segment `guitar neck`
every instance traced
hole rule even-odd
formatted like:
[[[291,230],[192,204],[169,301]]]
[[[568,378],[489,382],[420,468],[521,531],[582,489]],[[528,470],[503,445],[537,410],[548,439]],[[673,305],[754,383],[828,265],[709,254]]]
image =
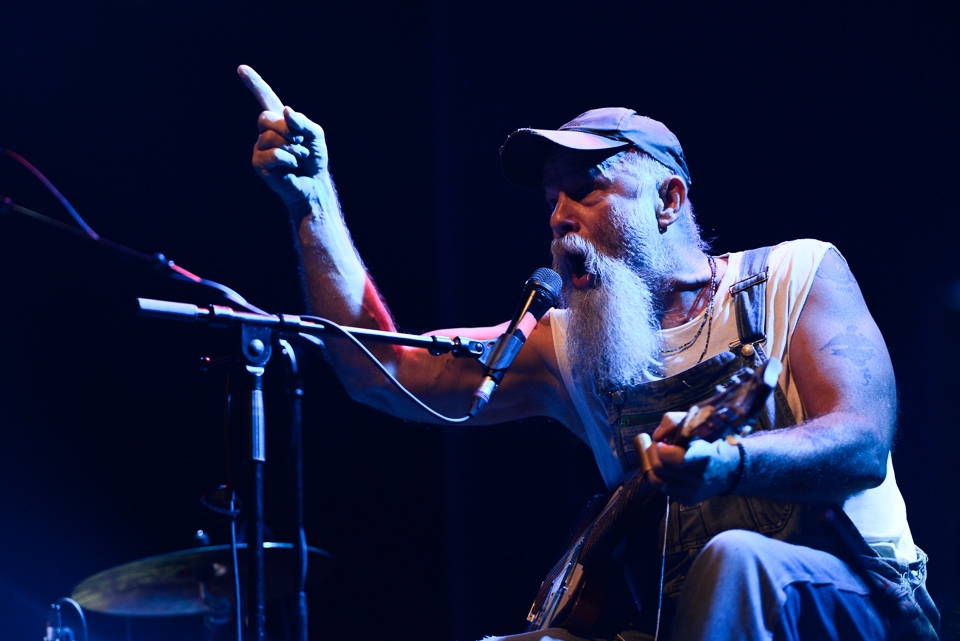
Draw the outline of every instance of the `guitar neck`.
[[[648,482],[646,472],[638,469],[633,472],[610,499],[606,506],[584,534],[580,562],[587,568],[595,558],[605,559],[626,533],[633,520],[628,515],[643,513],[639,508],[646,504],[658,495],[658,490]]]
[[[746,422],[756,415],[775,384],[780,371],[780,362],[773,359],[760,366],[756,373],[747,370],[752,377],[743,384],[738,378],[728,389],[721,389],[701,406],[691,407],[675,433],[671,443],[687,449],[691,441],[698,438],[711,441],[726,437],[742,428]],[[632,523],[630,516],[643,512],[639,508],[649,503],[659,492],[647,480],[647,476],[642,468],[634,471],[611,498],[607,505],[584,535],[581,562],[586,567],[595,555],[605,556],[617,545]]]

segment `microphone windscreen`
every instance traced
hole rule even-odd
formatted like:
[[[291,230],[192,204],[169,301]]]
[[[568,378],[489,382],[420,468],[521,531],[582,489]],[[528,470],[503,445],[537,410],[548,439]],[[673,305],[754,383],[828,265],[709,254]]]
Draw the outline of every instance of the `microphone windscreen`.
[[[528,284],[535,284],[547,291],[555,298],[558,298],[562,285],[562,279],[553,269],[542,267],[536,270],[527,281]]]

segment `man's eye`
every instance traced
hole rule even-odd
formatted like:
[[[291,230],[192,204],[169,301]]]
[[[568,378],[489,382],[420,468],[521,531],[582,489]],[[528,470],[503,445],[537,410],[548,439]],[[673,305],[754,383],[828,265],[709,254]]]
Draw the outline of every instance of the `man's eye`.
[[[578,202],[583,200],[594,191],[594,190],[591,184],[590,186],[586,186],[577,190],[570,196]]]

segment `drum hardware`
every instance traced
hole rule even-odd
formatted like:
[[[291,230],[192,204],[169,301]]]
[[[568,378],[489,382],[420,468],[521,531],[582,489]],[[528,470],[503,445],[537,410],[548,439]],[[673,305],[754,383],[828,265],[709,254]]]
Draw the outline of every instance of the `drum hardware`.
[[[51,605],[50,619],[46,624],[46,632],[44,637],[44,641],[76,641],[76,637],[71,627],[63,626],[62,617],[61,606],[65,604],[70,606],[76,610],[83,634],[83,641],[89,641],[87,626],[85,617],[82,608],[78,602],[73,599],[68,597],[64,597],[59,599]]]
[[[234,578],[230,544],[226,544],[186,550],[144,558],[103,571],[85,579],[74,588],[71,595],[78,605],[89,611],[131,617],[160,617],[205,614],[222,615],[225,603],[232,607],[234,600]],[[273,600],[299,591],[298,560],[294,545],[289,543],[264,542],[264,596]],[[320,549],[308,546],[310,562],[306,585],[316,585],[328,576],[333,566],[332,555]],[[246,555],[239,555],[239,563],[241,584],[248,578]],[[239,543],[238,550],[247,550],[247,544]],[[245,593],[241,592],[241,598],[245,601]]]

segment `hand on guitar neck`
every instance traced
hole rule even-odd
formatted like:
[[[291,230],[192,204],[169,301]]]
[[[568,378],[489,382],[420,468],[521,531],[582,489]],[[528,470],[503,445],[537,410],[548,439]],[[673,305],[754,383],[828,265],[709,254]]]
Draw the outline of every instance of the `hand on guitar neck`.
[[[753,378],[730,387],[711,399],[702,407],[693,406],[688,412],[670,412],[665,415],[651,439],[642,434],[636,450],[641,454],[641,465],[648,473],[648,481],[664,490],[672,498],[686,505],[692,505],[731,489],[743,473],[743,445],[739,443],[739,437],[745,423],[757,414],[770,391],[774,388],[782,368],[778,360],[774,359],[759,368]]]
[[[530,631],[556,627],[587,633],[596,621],[602,602],[593,591],[609,567],[611,552],[625,535],[631,522],[642,517],[660,488],[680,502],[693,503],[728,490],[736,476],[740,460],[739,448],[723,440],[746,431],[776,385],[782,367],[777,359],[771,359],[753,372],[747,369],[745,381],[736,380],[699,406],[691,408],[687,413],[668,413],[654,433],[652,445],[648,435],[646,444],[636,443],[641,460],[640,468],[631,472],[592,522],[582,528],[569,549],[544,580],[527,617]]]
[[[737,478],[741,455],[737,444],[738,435],[714,441],[696,439],[686,444],[675,443],[674,439],[691,413],[670,412],[665,414],[659,426],[653,435],[653,442],[645,450],[646,464],[649,468],[648,481],[658,486],[672,498],[686,505],[692,505],[728,490]]]

